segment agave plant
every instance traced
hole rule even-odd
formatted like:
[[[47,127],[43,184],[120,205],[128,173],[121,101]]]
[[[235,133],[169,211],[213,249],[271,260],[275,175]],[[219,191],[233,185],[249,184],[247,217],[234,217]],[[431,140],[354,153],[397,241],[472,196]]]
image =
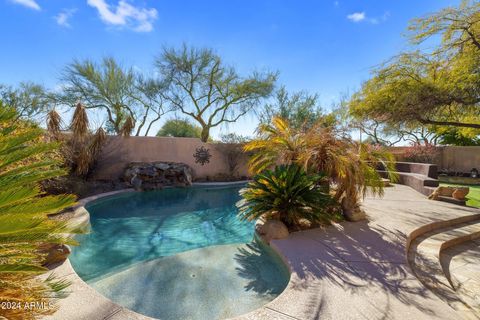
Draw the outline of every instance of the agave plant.
[[[333,186],[334,199],[343,206],[345,210],[359,210],[359,201],[369,191],[379,195],[383,195],[383,183],[381,175],[376,170],[380,162],[386,170],[393,183],[397,178],[394,172],[394,157],[383,149],[371,148],[367,145],[355,142],[334,127],[325,127],[323,123],[319,123],[306,131],[295,130],[289,126],[288,122],[280,118],[274,118],[271,125],[265,125],[258,127],[259,138],[247,144],[244,150],[256,152],[249,162],[251,171],[258,173],[267,168],[272,168],[276,163],[289,164],[298,164],[311,174],[324,173],[328,179],[328,185]]]
[[[50,159],[50,152],[58,148],[58,144],[42,142],[43,130],[26,125],[19,127],[13,122],[17,116],[15,111],[5,106],[0,102],[0,301],[23,304],[33,302],[48,304],[63,296],[63,289],[67,286],[66,282],[49,277],[45,280],[41,280],[36,276],[48,270],[44,267],[45,257],[41,249],[50,244],[76,244],[70,235],[81,231],[64,221],[49,219],[47,215],[55,213],[74,204],[74,197],[69,195],[51,196],[42,194],[37,182],[66,174],[64,170],[58,169],[56,161]],[[0,308],[0,318],[15,319],[35,319],[42,315],[53,313],[55,308],[38,308],[28,309]]]
[[[331,220],[335,220],[340,217],[332,212],[331,207],[334,203],[330,195],[323,190],[317,183],[322,179],[322,175],[309,175],[302,168],[295,164],[278,166],[273,170],[266,170],[262,173],[255,176],[253,180],[245,188],[240,191],[243,199],[238,202],[239,214],[242,219],[250,220],[254,220],[263,216],[267,219],[275,219],[283,221],[287,227],[292,228],[300,224],[301,220],[304,219],[312,223],[319,223],[328,224]]]

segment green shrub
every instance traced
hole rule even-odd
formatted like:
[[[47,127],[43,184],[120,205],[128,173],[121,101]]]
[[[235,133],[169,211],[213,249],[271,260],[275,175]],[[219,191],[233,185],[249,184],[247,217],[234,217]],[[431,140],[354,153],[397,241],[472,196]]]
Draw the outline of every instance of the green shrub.
[[[300,224],[301,219],[305,219],[312,223],[319,223],[328,224],[332,220],[340,219],[340,215],[333,213],[332,208],[334,202],[330,195],[318,184],[324,177],[320,175],[308,175],[302,168],[295,164],[287,165],[278,166],[273,170],[267,170],[255,176],[253,180],[243,189],[240,192],[243,198],[237,204],[241,218],[249,220],[255,220],[262,216],[268,219],[277,219],[285,223],[287,227],[291,228]]]

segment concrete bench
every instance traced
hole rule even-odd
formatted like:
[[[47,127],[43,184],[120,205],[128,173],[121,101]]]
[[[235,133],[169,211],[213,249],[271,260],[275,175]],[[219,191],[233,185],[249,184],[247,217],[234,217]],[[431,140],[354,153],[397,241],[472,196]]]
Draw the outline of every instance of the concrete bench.
[[[404,162],[396,162],[396,172],[399,178],[398,183],[409,186],[415,190],[427,196],[429,196],[439,185],[437,170],[437,166],[433,164],[414,163]],[[382,176],[382,177],[387,178],[388,176],[383,166],[379,166],[378,171]]]

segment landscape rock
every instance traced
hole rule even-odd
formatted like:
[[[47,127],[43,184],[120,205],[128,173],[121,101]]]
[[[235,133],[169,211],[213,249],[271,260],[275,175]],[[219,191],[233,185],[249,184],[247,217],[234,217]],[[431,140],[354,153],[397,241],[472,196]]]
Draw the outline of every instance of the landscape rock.
[[[451,198],[452,198],[456,200],[463,201],[465,200],[465,196],[469,193],[469,188],[467,187],[458,187],[444,186],[440,186],[435,189],[433,193],[429,196],[429,199],[434,200],[439,200],[446,198],[444,197]]]
[[[187,165],[183,163],[167,162],[132,162],[127,167],[124,174],[124,180],[131,186],[138,190],[151,190],[160,189],[166,186],[190,186],[192,183],[192,169]]]
[[[68,246],[61,244],[45,244],[40,247],[40,252],[46,254],[43,264],[45,266],[49,266],[61,263],[67,259],[71,252],[71,251]]]
[[[469,193],[469,187],[459,187],[454,190],[452,194],[452,197],[457,200],[465,200],[466,195]]]
[[[289,233],[288,229],[284,223],[278,220],[260,220],[256,226],[256,231],[262,238],[268,242],[272,240],[279,239],[284,239],[288,237]]]

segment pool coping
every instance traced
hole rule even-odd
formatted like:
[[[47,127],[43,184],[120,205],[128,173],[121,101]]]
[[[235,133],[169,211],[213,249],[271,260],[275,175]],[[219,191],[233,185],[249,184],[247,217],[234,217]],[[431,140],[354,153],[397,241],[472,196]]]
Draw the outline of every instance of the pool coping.
[[[63,263],[50,270],[48,274],[53,273],[67,278],[66,280],[72,283],[69,293],[82,292],[82,294],[93,298],[98,303],[102,304],[101,308],[106,313],[101,315],[102,319],[127,319],[150,320],[158,320],[158,319],[141,314],[118,304],[103,295],[85,282],[76,272],[69,260],[68,257]],[[111,196],[133,192],[142,192],[132,188],[128,188],[94,195],[78,200],[77,204],[69,210],[65,212],[74,213],[70,220],[71,222],[84,224],[89,223],[90,215],[85,206],[90,203],[99,199],[106,198]],[[227,318],[224,320],[241,318],[269,306],[288,290],[292,276],[292,269],[287,259],[276,246],[266,241],[255,231],[254,238],[259,241],[268,246],[277,254],[289,272],[289,281],[284,291],[268,303],[258,308],[241,315],[237,315],[232,318]],[[76,301],[75,310],[76,317],[83,317],[91,313],[92,304],[80,301]],[[236,181],[233,182],[194,183],[193,186],[223,186],[244,184],[249,181]],[[67,302],[61,299],[58,303],[59,309],[66,308]],[[56,312],[52,316],[48,316],[44,319],[66,319],[60,315],[60,318],[56,317]],[[96,310],[98,313],[102,310]]]

